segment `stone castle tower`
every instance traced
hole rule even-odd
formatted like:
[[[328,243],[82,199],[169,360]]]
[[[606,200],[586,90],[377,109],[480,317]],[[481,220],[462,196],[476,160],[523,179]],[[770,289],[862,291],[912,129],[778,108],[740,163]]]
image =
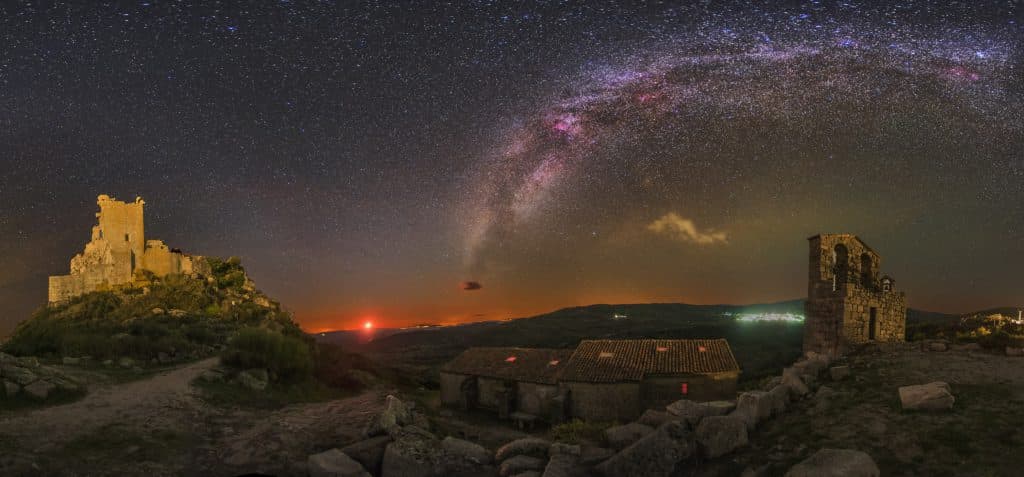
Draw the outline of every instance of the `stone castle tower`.
[[[893,279],[888,276],[879,276],[881,259],[879,255],[855,235],[845,234],[821,234],[809,238],[810,251],[808,296],[805,306],[805,327],[803,345],[804,350],[836,355],[844,353],[853,345],[875,342],[905,341],[906,302],[904,292],[895,292]]]
[[[165,276],[171,274],[193,274],[197,272],[196,267],[205,267],[205,261],[198,257],[187,256],[176,250],[171,250],[160,240],[146,240],[144,230],[144,201],[139,197],[133,202],[123,202],[101,194],[97,200],[100,210],[96,215],[99,223],[93,227],[90,242],[86,244],[84,251],[71,260],[69,275],[49,277],[49,303],[56,303],[89,292],[130,284],[136,281],[138,272],[146,270],[157,276]]]

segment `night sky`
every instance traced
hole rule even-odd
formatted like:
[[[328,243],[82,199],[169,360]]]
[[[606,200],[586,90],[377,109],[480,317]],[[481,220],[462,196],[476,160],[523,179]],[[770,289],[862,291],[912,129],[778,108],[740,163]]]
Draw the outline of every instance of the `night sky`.
[[[632,8],[592,2],[401,2],[259,1],[250,5],[205,1],[83,2],[2,2],[0,13],[0,336],[46,300],[46,276],[67,273],[69,260],[88,241],[99,194],[147,201],[147,236],[192,253],[240,257],[259,287],[285,304],[308,331],[356,327],[367,319],[384,326],[500,319],[580,304],[640,302],[747,303],[799,298],[806,294],[807,237],[820,232],[857,233],[879,252],[912,307],[951,312],[1024,304],[1024,16],[1020,2],[836,2],[697,2],[685,7],[658,3]]]

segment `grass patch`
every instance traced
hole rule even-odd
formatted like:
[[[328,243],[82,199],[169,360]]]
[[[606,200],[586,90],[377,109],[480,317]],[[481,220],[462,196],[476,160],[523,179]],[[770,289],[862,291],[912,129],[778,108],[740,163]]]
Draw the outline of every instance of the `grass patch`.
[[[88,434],[78,437],[71,441],[60,451],[62,459],[90,462],[108,462],[112,460],[130,459],[134,461],[161,462],[179,454],[193,444],[193,438],[169,429],[157,429],[150,433],[141,433],[136,430],[120,424],[107,424]]]
[[[83,388],[76,391],[65,391],[57,389],[52,391],[46,400],[41,400],[35,399],[23,393],[11,398],[0,398],[0,416],[5,413],[36,409],[62,405],[74,402],[84,397],[87,393]]]
[[[611,422],[594,422],[577,419],[571,421],[553,426],[550,431],[551,437],[554,441],[570,444],[577,444],[584,442],[604,443],[605,438],[604,433],[605,430],[618,424]]]

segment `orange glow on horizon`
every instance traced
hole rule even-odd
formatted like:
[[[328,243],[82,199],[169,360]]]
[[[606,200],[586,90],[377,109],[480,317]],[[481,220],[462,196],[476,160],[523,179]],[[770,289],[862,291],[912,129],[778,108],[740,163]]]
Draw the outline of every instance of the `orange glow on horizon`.
[[[369,330],[373,328],[373,323],[369,321],[367,321],[363,324],[363,328],[367,330]]]

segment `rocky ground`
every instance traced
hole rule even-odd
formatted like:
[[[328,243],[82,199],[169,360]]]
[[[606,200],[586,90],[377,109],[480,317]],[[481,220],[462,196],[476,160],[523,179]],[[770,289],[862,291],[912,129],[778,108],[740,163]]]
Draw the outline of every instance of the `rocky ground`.
[[[447,412],[440,414],[386,395],[393,390],[379,387],[356,396],[316,403],[295,404],[272,410],[220,405],[200,397],[194,379],[215,368],[216,360],[195,362],[131,382],[90,385],[89,393],[79,401],[37,409],[0,412],[0,475],[148,475],[226,476],[253,473],[283,476],[325,475],[316,470],[343,469],[342,475],[567,475],[782,476],[821,475],[821,465],[863,460],[863,467],[887,476],[1015,476],[1024,462],[1024,359],[970,349],[911,345],[885,350],[866,350],[826,365],[806,362],[761,385],[765,392],[744,393],[737,401],[709,405],[680,402],[663,411],[649,412],[637,422],[606,430],[603,438],[567,445],[553,443],[544,429],[530,437],[493,421],[485,425]],[[940,381],[950,386],[934,386],[939,399],[928,403],[943,410],[907,411],[898,388]],[[94,381],[71,365],[63,371],[85,382]]]
[[[0,476],[120,476],[124,475],[171,476],[226,476],[256,472],[274,475],[306,475],[306,456],[341,443],[355,440],[368,419],[383,406],[383,394],[373,391],[349,398],[319,403],[296,404],[277,410],[264,410],[214,406],[199,398],[199,390],[192,383],[195,378],[216,365],[216,359],[209,359],[159,373],[151,377],[130,382],[92,385],[84,398],[71,403],[30,410],[0,411]],[[68,374],[86,374],[69,369]]]

